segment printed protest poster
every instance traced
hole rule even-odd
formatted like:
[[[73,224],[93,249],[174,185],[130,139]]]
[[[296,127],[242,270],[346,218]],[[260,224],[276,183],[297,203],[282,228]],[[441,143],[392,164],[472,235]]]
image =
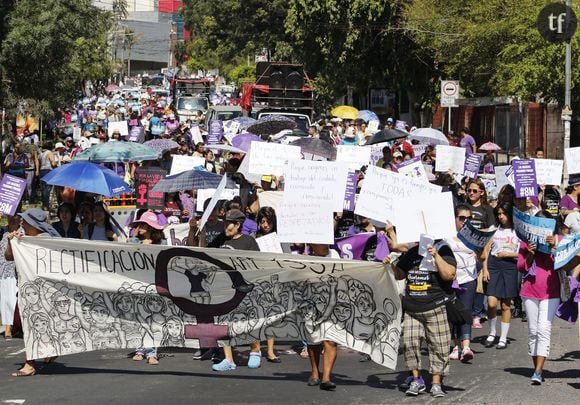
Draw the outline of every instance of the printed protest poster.
[[[465,148],[446,145],[436,145],[436,153],[437,157],[435,170],[438,172],[446,172],[450,170],[450,172],[463,174],[465,167]]]
[[[496,230],[488,231],[484,231],[477,229],[472,225],[470,221],[466,221],[459,232],[457,233],[457,237],[463,242],[465,246],[474,251],[482,250],[489,241],[494,235]]]
[[[19,271],[19,301],[27,360],[109,349],[132,349],[139,347],[214,347],[224,340],[237,347],[274,336],[281,340],[319,342],[326,339],[369,356],[379,364],[395,370],[401,329],[401,305],[392,271],[379,263],[341,260],[319,257],[230,250],[123,244],[96,241],[68,240],[64,245],[59,238],[25,237],[13,243],[16,266]],[[49,326],[66,322],[68,328],[53,328]]]
[[[126,136],[129,134],[128,125],[127,121],[119,121],[117,122],[108,122],[107,133],[109,138],[112,136],[113,132],[117,131],[119,132],[121,136]]]
[[[371,157],[371,149],[367,147],[359,146],[337,145],[337,152],[336,161],[346,163],[350,170],[360,170],[362,166],[365,166],[369,164]]]
[[[216,144],[220,143],[223,136],[223,126],[221,120],[210,120],[208,128],[207,143],[209,145]]]
[[[406,176],[411,177],[420,181],[429,182],[425,168],[423,164],[420,155],[413,158],[403,162],[397,165],[397,172]]]
[[[527,243],[537,243],[537,250],[543,253],[550,254],[552,250],[546,241],[547,236],[552,235],[556,226],[556,222],[554,219],[531,216],[513,207],[513,214],[514,228],[518,237]]]
[[[465,159],[464,170],[463,175],[474,179],[477,178],[482,159],[481,155],[469,153]]]
[[[272,232],[268,234],[257,238],[256,237],[256,241],[259,247],[261,252],[274,253],[283,253],[281,245],[278,236],[276,232]]]
[[[0,183],[0,212],[10,216],[14,216],[21,200],[23,194],[26,188],[27,182],[26,180],[9,174],[4,174]]]
[[[158,167],[139,167],[136,171],[136,196],[137,194],[136,204],[137,208],[145,208],[157,210],[161,210],[165,207],[164,194],[163,192],[153,192],[151,191],[158,181],[165,177],[165,171]]]
[[[314,201],[321,201],[329,203],[333,211],[338,211],[342,212],[344,204],[344,200],[348,171],[348,166],[341,162],[314,161],[304,160],[295,160],[289,162],[285,171],[284,196],[283,200],[287,203],[291,199],[295,202],[303,202],[308,203]]]
[[[415,156],[421,156],[425,151],[428,145],[424,144],[413,144],[412,147]]]
[[[189,232],[190,227],[189,223],[183,223],[181,224],[175,224],[167,225],[163,230],[164,236],[166,240],[168,245],[173,246],[187,246],[187,239]]]
[[[367,130],[372,133],[378,132],[379,130],[379,128],[380,122],[376,120],[370,120],[368,123]]]
[[[133,126],[129,131],[128,137],[128,141],[134,142],[138,142],[140,140],[144,133],[144,127],[140,126]]]
[[[497,190],[501,190],[502,187],[509,184],[514,186],[513,175],[513,171],[512,166],[508,165],[502,166],[495,166],[495,178],[496,186]]]
[[[356,172],[353,171],[349,171],[347,178],[345,194],[344,195],[344,203],[343,210],[348,211],[354,211],[358,176]]]
[[[367,146],[363,146],[366,148],[370,148],[371,152],[370,161],[370,165],[375,166],[376,166],[378,161],[382,158],[383,158],[383,154],[382,150],[387,146],[390,151],[389,142],[382,142],[384,143],[375,144]]]
[[[383,222],[387,219],[392,220],[396,214],[394,210],[394,202],[403,199],[421,195],[437,194],[441,192],[441,187],[422,181],[415,179],[374,166],[369,166],[357,201],[356,200],[355,214],[379,221]]]
[[[566,165],[568,174],[580,173],[580,147],[576,147],[572,148],[567,148],[564,150],[565,158]]]
[[[392,222],[397,228],[397,239],[399,243],[419,242],[421,234],[426,234],[436,239],[442,239],[455,236],[457,232],[455,226],[453,201],[451,192],[440,193],[433,194],[417,194],[410,198],[406,198],[398,200],[393,204],[395,214],[392,218]]]
[[[514,176],[514,182],[515,194],[517,198],[538,196],[538,185],[536,179],[536,174],[534,160],[530,159],[518,159],[512,161],[512,165]]]
[[[73,139],[76,143],[77,142],[81,139],[82,133],[82,128],[76,126],[74,127],[73,128]]]
[[[540,185],[560,185],[562,182],[563,164],[564,164],[563,160],[547,159],[533,159],[535,164],[536,175],[537,183]]]
[[[169,175],[173,175],[181,173],[187,171],[191,170],[196,167],[205,165],[205,158],[201,157],[190,156],[184,155],[172,155],[172,163],[170,173]]]
[[[569,263],[580,251],[580,234],[573,235],[567,235],[561,240],[553,253],[554,261],[554,268],[559,269]]]
[[[253,141],[251,145],[249,153],[249,173],[264,175],[274,175],[278,176],[283,175],[287,162],[295,160],[301,160],[302,154],[299,146],[278,144],[274,143],[258,142]]]

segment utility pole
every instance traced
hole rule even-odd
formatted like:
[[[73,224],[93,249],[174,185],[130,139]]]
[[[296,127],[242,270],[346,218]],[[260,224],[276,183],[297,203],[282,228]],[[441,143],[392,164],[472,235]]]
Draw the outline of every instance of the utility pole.
[[[566,39],[565,60],[565,95],[564,108],[562,112],[562,118],[564,122],[564,149],[569,148],[570,146],[571,118],[572,111],[571,108],[571,38]],[[569,27],[571,15],[570,10],[571,0],[566,0],[566,27]]]

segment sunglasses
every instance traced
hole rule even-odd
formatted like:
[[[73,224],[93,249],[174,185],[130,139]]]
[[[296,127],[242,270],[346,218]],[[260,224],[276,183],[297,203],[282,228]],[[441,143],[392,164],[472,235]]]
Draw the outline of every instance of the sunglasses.
[[[478,189],[468,189],[467,192],[470,193],[479,193],[482,191]]]
[[[456,216],[456,220],[457,219],[461,222],[465,222],[467,220],[471,218],[468,216]]]

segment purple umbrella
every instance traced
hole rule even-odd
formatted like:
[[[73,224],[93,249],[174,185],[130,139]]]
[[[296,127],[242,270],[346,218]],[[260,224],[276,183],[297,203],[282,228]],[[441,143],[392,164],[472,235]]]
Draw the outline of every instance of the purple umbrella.
[[[245,134],[241,134],[234,137],[231,142],[234,147],[241,149],[247,152],[250,148],[251,144],[252,141],[263,142],[263,141],[259,136],[249,133],[243,133]]]
[[[167,139],[155,139],[144,142],[143,144],[150,147],[159,153],[159,155],[163,155],[166,151],[174,149],[179,148],[179,144],[173,140]]]

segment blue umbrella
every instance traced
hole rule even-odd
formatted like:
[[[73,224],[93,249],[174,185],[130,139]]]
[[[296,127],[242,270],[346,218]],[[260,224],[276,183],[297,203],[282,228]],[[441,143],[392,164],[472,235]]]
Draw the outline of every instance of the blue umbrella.
[[[76,190],[93,193],[106,196],[113,196],[132,191],[120,176],[110,169],[91,162],[79,162],[73,161],[72,163],[63,165],[57,168],[52,170],[40,179],[50,185],[53,185],[72,188]]]
[[[79,160],[90,161],[98,163],[107,162],[131,162],[147,160],[154,160],[158,159],[158,152],[152,148],[135,142],[121,142],[107,142],[95,145],[76,155],[74,160]]]
[[[367,110],[360,110],[359,113],[358,118],[364,120],[365,122],[374,121],[380,121],[377,115],[373,111]]]

